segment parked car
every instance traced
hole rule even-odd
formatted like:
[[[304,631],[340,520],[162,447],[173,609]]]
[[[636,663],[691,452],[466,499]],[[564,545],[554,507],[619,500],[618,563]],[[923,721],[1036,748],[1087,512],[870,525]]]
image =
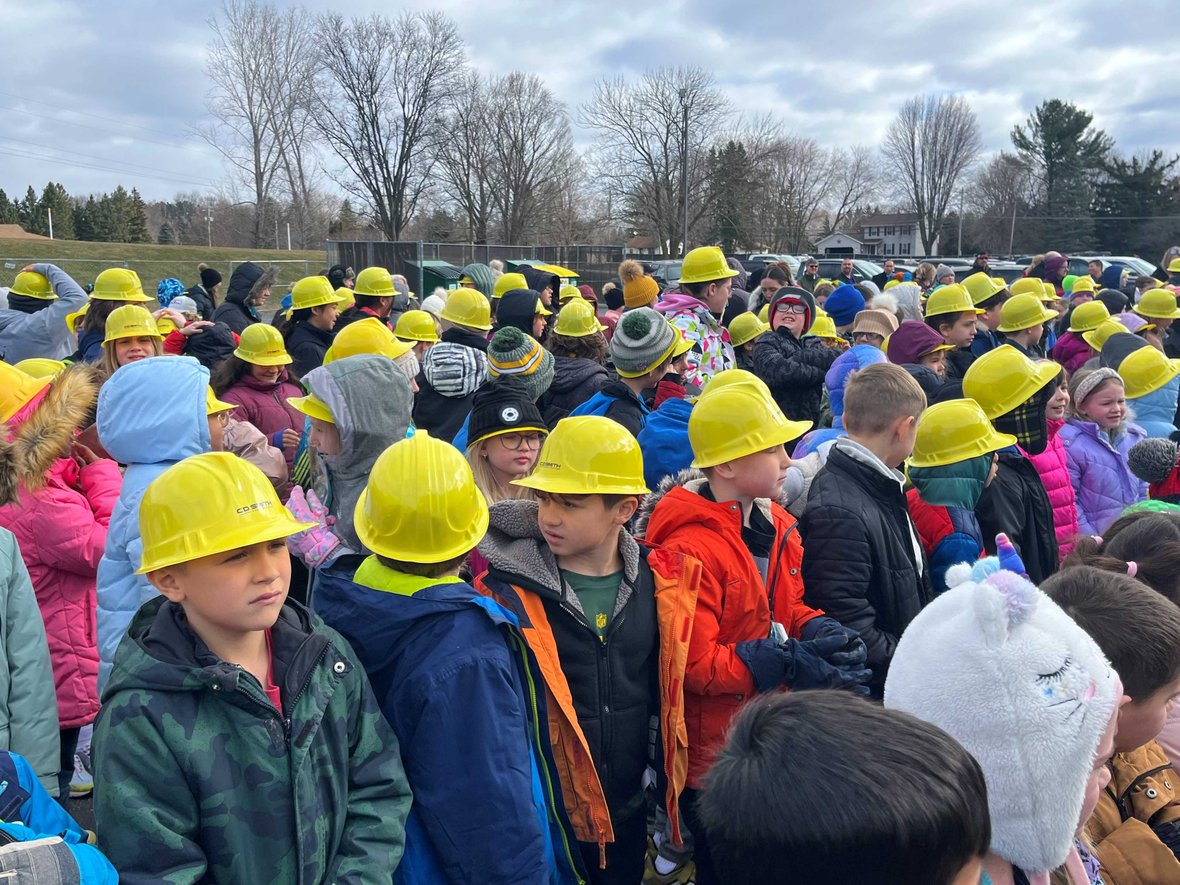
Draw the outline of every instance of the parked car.
[[[859,282],[870,280],[875,276],[883,272],[883,268],[871,261],[864,259],[853,259],[853,282]],[[835,279],[841,272],[843,259],[838,257],[818,257],[819,277],[826,279]]]
[[[683,260],[676,259],[674,260],[658,260],[645,262],[652,277],[656,279],[663,287],[673,287],[679,285]]]
[[[1119,264],[1127,267],[1129,271],[1128,281],[1133,282],[1139,275],[1151,275],[1154,271],[1154,265],[1144,259],[1132,256],[1092,255],[1084,255],[1080,256],[1069,256],[1069,273],[1080,276],[1089,274],[1088,264],[1092,261],[1097,261],[1101,263],[1104,270],[1112,264]]]

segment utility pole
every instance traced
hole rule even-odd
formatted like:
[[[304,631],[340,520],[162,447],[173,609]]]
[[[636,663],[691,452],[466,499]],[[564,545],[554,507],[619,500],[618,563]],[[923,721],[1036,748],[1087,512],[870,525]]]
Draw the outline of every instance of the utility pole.
[[[1016,223],[1016,219],[1017,201],[1014,197],[1010,234],[1009,247],[1008,252],[1009,258],[1013,258],[1014,235]]]
[[[962,246],[963,232],[963,198],[961,193],[960,198],[959,225],[958,226],[958,249],[957,254],[961,257],[963,254]]]
[[[688,251],[688,232],[689,228],[688,203],[688,122],[687,89],[681,86],[679,93],[682,109],[682,151],[681,182],[683,218],[681,256],[686,255]]]
[[[48,232],[50,240],[54,239],[52,208],[47,206],[48,224]]]
[[[286,225],[287,243],[288,251],[292,251],[291,232],[290,227],[290,223],[287,221]]]
[[[211,224],[213,219],[212,212],[212,203],[211,199],[208,199],[206,205],[207,238],[207,244],[210,249],[212,247]]]

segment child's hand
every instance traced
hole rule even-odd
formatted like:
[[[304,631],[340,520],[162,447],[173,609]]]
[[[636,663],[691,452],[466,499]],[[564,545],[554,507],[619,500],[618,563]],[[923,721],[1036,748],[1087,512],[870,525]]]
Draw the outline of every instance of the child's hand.
[[[80,469],[97,462],[102,459],[92,449],[79,442],[75,441],[72,443],[70,455]]]
[[[178,329],[186,338],[201,333],[214,325],[211,321],[205,320],[197,320]]]
[[[282,448],[293,450],[297,448],[301,439],[301,435],[298,431],[288,428],[283,431],[282,436]]]

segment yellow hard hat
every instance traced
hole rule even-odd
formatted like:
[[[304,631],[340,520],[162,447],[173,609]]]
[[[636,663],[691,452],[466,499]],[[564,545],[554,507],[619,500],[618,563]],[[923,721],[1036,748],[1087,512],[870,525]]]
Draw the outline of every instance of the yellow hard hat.
[[[176,323],[169,314],[164,314],[155,319],[156,327],[158,332],[161,337],[165,337],[179,328]]]
[[[1082,333],[1082,337],[1086,343],[1096,351],[1100,352],[1108,339],[1112,336],[1119,333],[1130,333],[1126,326],[1116,319],[1110,318],[1100,323],[1095,329]]]
[[[707,380],[701,394],[702,398],[707,394],[711,394],[732,384],[750,384],[766,386],[764,381],[753,373],[746,370],[735,368],[721,371],[715,374]],[[769,393],[769,387],[766,392]]]
[[[410,310],[405,312],[399,317],[394,332],[395,337],[405,340],[432,343],[440,341],[433,317],[427,312],[423,310]]]
[[[1031,294],[1040,299],[1044,292],[1043,280],[1033,277],[1026,277],[1013,282],[1010,287],[1010,292],[1013,297],[1023,294]]]
[[[272,325],[264,323],[255,323],[246,327],[240,335],[238,347],[233,352],[235,356],[244,361],[258,366],[278,366],[290,364],[292,359],[286,350],[284,341],[279,330]]]
[[[1076,277],[1070,291],[1071,295],[1078,292],[1096,292],[1096,287],[1092,278],[1087,275]]]
[[[765,304],[759,311],[758,316],[759,321],[768,326],[769,326],[769,304]]]
[[[87,314],[91,302],[87,301],[78,311],[68,314],[65,318],[66,324],[71,334],[76,334],[76,324]]]
[[[285,315],[289,317],[296,311],[331,304],[339,306],[340,300],[327,278],[322,276],[312,276],[302,278],[295,283],[291,291],[292,301],[290,306]]]
[[[582,294],[576,286],[567,284],[562,286],[559,291],[559,303],[563,303],[569,300],[577,298],[582,298]]]
[[[764,332],[768,330],[768,326],[762,323],[754,313],[745,312],[740,314],[731,321],[729,328],[731,342],[734,347],[739,347],[755,339]]]
[[[687,353],[693,349],[694,343],[686,337],[683,331],[670,323],[676,337],[676,341],[670,354],[670,359],[675,360]]]
[[[322,364],[328,365],[337,360],[364,354],[373,354],[385,356],[391,359],[397,359],[412,349],[413,345],[397,340],[386,324],[376,317],[368,317],[345,326],[336,336],[326,352]]]
[[[927,408],[918,419],[915,443],[912,454],[908,461],[909,466],[919,468],[944,466],[964,461],[1014,445],[1018,441],[1015,436],[997,432],[979,404],[974,399],[957,399],[937,403]]]
[[[1163,387],[1180,373],[1180,360],[1170,359],[1153,347],[1148,346],[1137,349],[1122,360],[1118,368],[1118,372],[1124,383],[1126,396],[1131,399],[1145,396]]]
[[[1075,308],[1070,316],[1070,324],[1067,331],[1078,334],[1096,329],[1105,321],[1110,319],[1109,310],[1102,301],[1094,300],[1080,305]]]
[[[1177,307],[1177,300],[1175,292],[1164,288],[1146,290],[1141,296],[1139,302],[1134,306],[1133,310],[1143,316],[1155,319],[1173,319],[1180,318],[1180,311]]]
[[[978,402],[989,419],[994,419],[1011,411],[1025,402],[1034,394],[1056,378],[1060,371],[1060,365],[1049,361],[1033,361],[1011,345],[1002,345],[982,355],[971,364],[963,379],[964,395]]]
[[[984,272],[980,271],[969,275],[959,284],[965,289],[973,305],[977,305],[993,297],[1003,291],[1005,287],[997,284]],[[944,291],[940,289],[936,291]]]
[[[228,452],[209,452],[188,457],[167,469],[148,485],[139,504],[139,526],[142,543],[141,565],[136,574],[143,574],[203,557],[290,536],[313,526],[295,519],[280,501],[274,487],[261,470],[246,460]]]
[[[836,329],[834,320],[826,314],[821,316],[817,316],[807,334],[816,337],[831,339],[840,339],[844,336],[839,335]]]
[[[1001,306],[999,332],[1014,332],[1030,328],[1036,325],[1045,323],[1057,317],[1056,312],[1046,309],[1038,296],[1031,293],[1015,294]]]
[[[560,420],[546,439],[539,454],[536,468],[532,475],[511,481],[516,485],[558,495],[602,494],[641,495],[650,493],[644,480],[642,452],[634,436],[621,425],[611,419],[599,416],[576,416]]]
[[[154,319],[147,310],[138,304],[126,304],[112,310],[106,320],[105,326],[104,343],[120,339],[144,336],[162,338]]]
[[[35,377],[7,363],[0,361],[0,423],[6,422],[30,401],[38,393],[50,384],[50,377]]]
[[[17,274],[9,293],[42,300],[52,300],[57,297],[47,278],[41,274],[30,271],[25,271]]]
[[[285,400],[298,411],[310,417],[330,423],[336,423],[327,405],[312,393],[302,397],[289,397]]]
[[[967,278],[978,277],[984,277],[984,281],[988,283],[991,294],[977,301],[966,287],[966,281],[962,284],[952,284],[941,287],[931,293],[926,302],[924,316],[928,317],[973,312],[978,315],[985,311],[974,306],[995,294],[997,290],[991,290],[990,283],[986,276],[980,273]]]
[[[228,403],[217,399],[212,387],[207,385],[206,398],[206,415],[212,415],[232,410],[236,408],[236,404]]]
[[[504,273],[496,279],[493,292],[493,300],[501,298],[506,292],[518,289],[528,289],[528,282],[522,273]]]
[[[883,290],[886,291],[893,287],[899,285],[903,281],[894,278],[887,281],[884,285]]]
[[[413,436],[395,443],[385,450],[376,461],[355,507],[354,526],[358,537],[364,545],[378,555],[400,561],[416,563],[438,563],[463,555],[475,547],[487,530],[489,517],[486,499],[475,483],[470,466],[458,449],[419,430]]]
[[[716,246],[705,246],[693,249],[683,259],[680,279],[680,283],[695,283],[717,281],[737,276],[739,272],[729,267],[721,249]]]
[[[554,315],[552,311],[546,308],[543,301],[539,298],[536,300],[534,316],[544,316],[546,317]]]
[[[355,295],[352,289],[342,286],[334,290],[338,300],[338,306],[341,311],[347,310],[355,305]]]
[[[601,324],[598,320],[592,305],[584,299],[571,300],[561,307],[553,330],[554,334],[569,337],[587,337],[596,333],[604,331],[607,327]]]
[[[1180,274],[1180,258],[1173,258],[1169,263],[1165,273],[1172,274]]]
[[[460,288],[450,292],[440,316],[442,320],[470,328],[487,331],[491,329],[490,305],[487,299],[476,289]]]
[[[111,268],[101,272],[96,279],[90,296],[92,300],[101,300],[131,302],[147,302],[153,300],[144,293],[141,281],[135,271],[124,268]]]
[[[353,289],[354,294],[372,297],[394,297],[397,293],[390,271],[383,267],[374,266],[362,269],[355,279]]]
[[[694,457],[691,467],[706,468],[737,459],[796,439],[812,427],[812,421],[792,421],[785,416],[764,384],[757,385],[738,381],[699,398],[689,415],[688,434]]]
[[[1057,302],[1060,296],[1058,295],[1054,284],[1048,281],[1042,281],[1043,291],[1040,297],[1042,302],[1047,304]]]
[[[52,379],[66,367],[65,363],[58,360],[43,358],[29,358],[15,363],[15,368],[34,378],[43,378]]]
[[[1001,277],[990,277],[992,283],[999,288],[1007,288],[1007,282]]]

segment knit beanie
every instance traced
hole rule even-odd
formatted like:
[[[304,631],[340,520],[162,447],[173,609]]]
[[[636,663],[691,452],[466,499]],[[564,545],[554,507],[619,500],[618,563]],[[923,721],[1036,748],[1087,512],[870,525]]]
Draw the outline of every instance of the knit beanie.
[[[1095,642],[1057,605],[1023,576],[1024,567],[1005,535],[996,538],[1000,556],[950,567],[946,576],[949,589],[926,606],[905,629],[892,658],[884,692],[884,707],[905,711],[947,731],[977,759],[985,775],[992,826],[991,850],[1024,871],[1041,873],[1062,865],[1072,847],[1098,745],[1117,707],[1122,684]]]
[[[945,345],[944,337],[925,323],[907,320],[899,325],[897,329],[889,338],[887,352],[889,361],[896,364],[918,363],[920,358]]]
[[[494,379],[504,376],[514,377],[524,385],[531,399],[536,400],[549,388],[554,376],[554,358],[535,339],[515,327],[505,327],[496,332],[488,346],[488,366],[489,376]]]
[[[494,380],[476,392],[468,425],[468,447],[474,445],[484,439],[507,432],[524,431],[539,431],[547,433],[548,429],[526,386],[515,377],[505,376]]]
[[[635,378],[645,374],[661,364],[671,353],[679,337],[676,330],[659,313],[648,307],[641,307],[625,312],[617,324],[610,343],[610,357],[619,376]]]
[[[435,294],[431,294],[422,301],[420,308],[438,318],[445,307],[446,300]]]
[[[939,264],[936,268],[934,276],[935,283],[941,283],[942,277],[949,275],[954,276],[954,269],[944,264]]]
[[[804,316],[804,323],[799,337],[807,333],[813,324],[816,317],[816,303],[813,294],[802,287],[790,286],[782,286],[776,293],[769,303],[768,316],[772,328],[777,328],[773,322],[776,309],[780,303],[801,303],[807,307],[807,312]]]
[[[859,311],[855,316],[853,326],[851,331],[853,335],[857,333],[867,333],[880,335],[882,339],[890,337],[898,328],[898,323],[896,316],[884,310],[870,309]]]
[[[1127,465],[1131,472],[1142,481],[1149,483],[1160,483],[1167,479],[1176,468],[1180,448],[1175,441],[1165,438],[1148,438],[1137,443],[1130,448],[1127,454]]]
[[[864,309],[865,305],[864,299],[860,292],[851,284],[842,284],[833,291],[827,298],[824,304],[824,309],[832,318],[838,328],[851,325],[854,321],[857,313]]]
[[[200,274],[201,284],[206,290],[210,290],[215,286],[221,283],[223,278],[219,271],[202,263],[198,268]]]
[[[631,309],[648,306],[655,302],[659,295],[659,283],[652,277],[645,275],[642,264],[635,259],[629,259],[622,262],[619,267],[619,275],[623,282],[624,303],[627,309]]]
[[[452,398],[463,398],[476,391],[486,380],[488,372],[486,355],[478,349],[444,341],[431,347],[425,354],[422,365],[422,373],[425,379],[439,395]]]

